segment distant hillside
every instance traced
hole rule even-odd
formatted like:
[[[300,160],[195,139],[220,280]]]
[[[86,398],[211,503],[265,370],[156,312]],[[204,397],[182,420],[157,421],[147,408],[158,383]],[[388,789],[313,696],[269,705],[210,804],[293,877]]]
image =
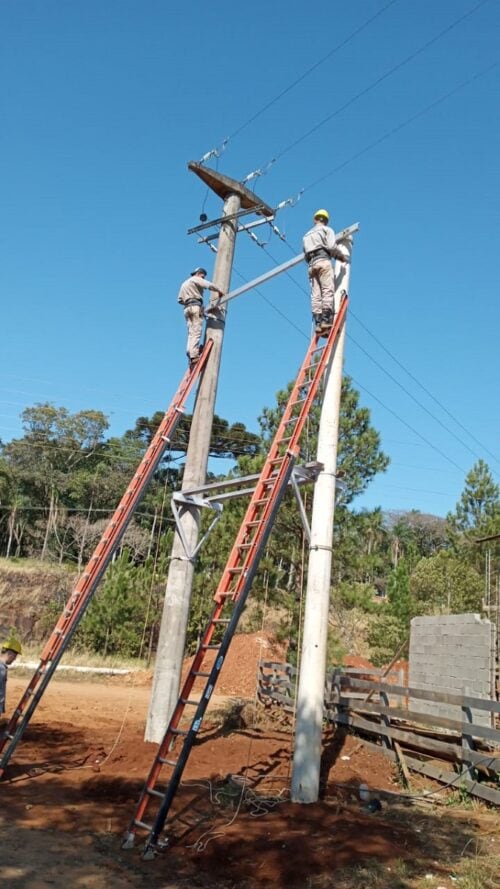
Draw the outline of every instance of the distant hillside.
[[[60,567],[29,560],[17,561],[0,559],[0,633],[4,633],[12,626],[16,627],[22,640],[27,643],[41,641],[47,635],[46,614],[52,602],[60,608],[67,599],[75,578],[74,573]]]

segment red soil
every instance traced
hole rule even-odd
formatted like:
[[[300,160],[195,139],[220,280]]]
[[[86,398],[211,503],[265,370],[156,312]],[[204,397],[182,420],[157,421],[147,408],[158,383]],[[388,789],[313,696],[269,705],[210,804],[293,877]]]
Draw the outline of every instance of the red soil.
[[[335,880],[339,868],[374,858],[387,868],[397,859],[414,860],[421,839],[435,836],[432,826],[416,834],[384,799],[382,814],[367,814],[357,792],[361,781],[378,790],[397,790],[392,766],[382,755],[366,750],[356,737],[328,732],[324,739],[321,801],[304,807],[289,802],[292,734],[268,724],[227,733],[215,713],[215,699],[188,763],[172,812],[171,848],[153,862],[143,862],[137,850],[121,851],[121,836],[128,824],[156,749],[142,740],[149,695],[148,686],[134,681],[67,681],[53,680],[9,766],[0,787],[1,807],[0,884],[13,889],[114,889],[147,886],[153,889],[176,889],[199,886],[209,889],[253,889],[263,887],[343,886]],[[254,698],[257,659],[262,655],[260,635],[236,637],[222,674],[218,692]],[[256,802],[232,800],[219,792],[228,774],[246,775]],[[27,681],[11,673],[8,690],[8,705],[11,710]],[[472,834],[461,827],[455,830],[462,849]],[[283,657],[272,645],[264,649],[266,658]],[[263,806],[262,797],[272,798]]]

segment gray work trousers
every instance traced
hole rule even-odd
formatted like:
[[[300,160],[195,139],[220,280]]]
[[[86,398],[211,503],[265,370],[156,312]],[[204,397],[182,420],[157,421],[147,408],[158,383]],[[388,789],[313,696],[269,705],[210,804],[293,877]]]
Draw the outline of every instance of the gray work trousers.
[[[313,315],[321,315],[325,312],[334,312],[334,275],[332,263],[329,259],[324,258],[315,261],[309,265],[308,274],[311,286],[311,306]]]
[[[192,305],[184,307],[184,316],[186,321],[188,332],[186,351],[187,356],[190,360],[199,357],[200,352],[199,347],[203,326],[203,305]]]

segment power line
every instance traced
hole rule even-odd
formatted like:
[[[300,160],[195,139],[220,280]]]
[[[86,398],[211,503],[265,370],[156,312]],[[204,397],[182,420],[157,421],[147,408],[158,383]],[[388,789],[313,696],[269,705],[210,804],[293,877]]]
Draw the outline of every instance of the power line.
[[[348,338],[395,383],[422,409],[459,443],[475,457],[479,459],[479,455],[474,451],[452,430],[437,417],[426,407],[401,383],[386,369],[365,349],[353,338],[351,334],[347,334]],[[486,452],[492,456],[494,460],[498,462],[497,458],[475,438],[463,424],[456,420],[452,414],[444,407],[438,399],[434,397],[424,385],[420,383],[416,377],[408,371],[400,361],[395,358],[389,350],[385,348],[375,335],[371,333],[367,327],[354,315],[355,319],[378,342],[387,353],[434,401]],[[290,272],[286,272],[289,278],[302,293],[308,295],[305,289],[293,276]],[[285,237],[284,241],[291,252],[296,255],[297,251],[291,245]],[[264,246],[264,251],[274,262],[278,262]]]
[[[399,381],[362,346],[348,333],[348,338],[384,373],[407,395],[423,410],[448,433],[453,437],[467,450],[476,458],[480,459],[479,455],[474,451],[470,447],[436,416],[420,401]]]
[[[499,61],[498,59],[469,78],[463,81],[442,96],[399,124],[394,127],[353,155],[319,178],[315,180],[304,188],[303,192],[308,191],[324,181],[376,147],[409,125],[435,108],[467,86],[474,82],[498,66]]]
[[[72,514],[82,512],[88,514],[97,513],[101,513],[111,517],[114,513],[114,508],[80,507],[62,504],[57,504],[50,507],[50,505],[43,506],[25,503],[14,507],[6,505],[0,505],[0,511],[5,512],[11,512],[14,508],[16,512],[22,511],[45,512],[51,508],[57,514],[58,512]],[[134,511],[134,517],[155,518],[155,512]],[[175,524],[175,519],[167,517],[163,520],[171,524]]]
[[[458,425],[478,445],[498,463],[499,459],[478,439],[472,433],[433,395],[431,391],[424,386],[390,351],[351,310],[350,314],[356,321],[375,341],[386,353],[410,378],[414,382]]]
[[[464,475],[466,474],[465,470],[461,467],[451,458],[431,442],[416,429],[413,427],[393,410],[385,405],[381,400],[374,396],[364,387],[355,380],[351,375],[353,382],[369,395],[416,435],[430,447],[457,469]],[[302,330],[284,313],[273,304],[271,300],[264,296],[256,287],[256,291],[279,314],[295,329],[304,337],[308,339],[307,334]],[[291,279],[302,292],[307,293],[295,279],[287,273]],[[263,248],[267,255],[276,262],[267,249]],[[239,272],[240,279],[246,280]],[[289,247],[292,245],[286,242]]]
[[[395,417],[420,438],[430,447],[443,457],[448,462],[460,471],[464,476],[467,472],[444,452],[431,442],[409,423],[402,418],[393,410],[386,405],[378,398],[374,395],[351,376],[356,385],[358,386],[385,409]]]
[[[277,161],[335,117],[371,91],[388,78],[408,64],[483,6],[491,0],[480,0],[480,2],[456,19],[421,46],[372,82],[320,121],[301,136],[296,139],[275,155],[275,161]]]
[[[230,141],[234,139],[245,129],[266,111],[287,94],[307,77],[352,40],[378,18],[387,10],[399,0],[389,0],[389,2],[372,16],[359,26],[329,52],[305,71],[272,99],[259,109],[254,115],[249,118],[234,131],[229,137]]]

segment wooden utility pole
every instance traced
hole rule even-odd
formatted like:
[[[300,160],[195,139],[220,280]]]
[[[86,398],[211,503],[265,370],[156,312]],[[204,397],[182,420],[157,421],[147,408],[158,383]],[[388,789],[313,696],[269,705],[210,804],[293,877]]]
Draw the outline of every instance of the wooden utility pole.
[[[189,556],[195,549],[199,535],[200,509],[187,505],[181,516],[183,536],[188,545],[188,554],[178,532],[173,544],[158,646],[153,687],[145,734],[145,740],[160,743],[178,699],[194,570],[194,559]],[[183,490],[205,485],[213,420],[227,309],[221,308],[218,319],[207,319],[206,338],[213,340],[211,355],[199,386],[194,409],[183,480]],[[254,212],[269,218],[274,216],[273,210],[239,182],[195,162],[188,165],[224,202],[213,281],[225,293],[229,291],[238,222],[238,214],[241,209]]]
[[[297,710],[292,779],[292,798],[293,802],[310,803],[317,801],[319,788],[326,666],[327,638],[331,576],[333,526],[334,516],[340,407],[345,329],[344,322],[331,362],[326,370],[324,396],[319,427],[317,459],[323,466],[315,484],[311,522],[311,534],[301,660],[297,702]],[[342,290],[348,291],[350,265],[341,265],[336,281],[336,310]],[[351,257],[350,241],[344,243],[346,256]]]

